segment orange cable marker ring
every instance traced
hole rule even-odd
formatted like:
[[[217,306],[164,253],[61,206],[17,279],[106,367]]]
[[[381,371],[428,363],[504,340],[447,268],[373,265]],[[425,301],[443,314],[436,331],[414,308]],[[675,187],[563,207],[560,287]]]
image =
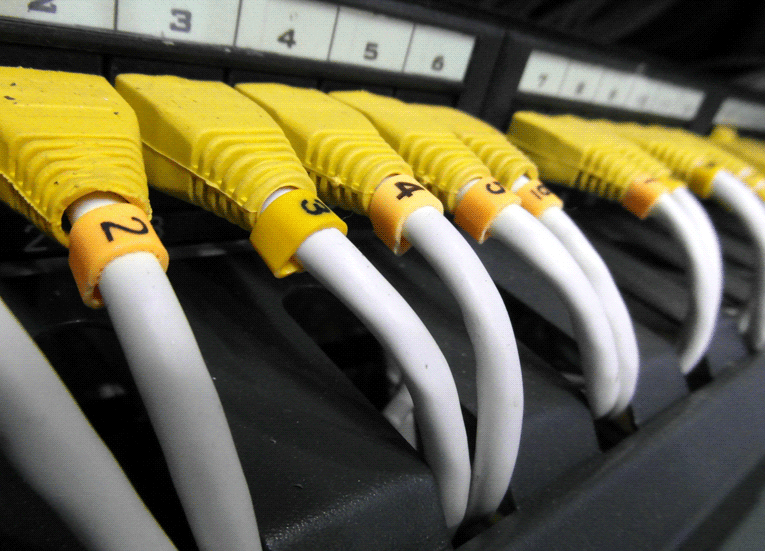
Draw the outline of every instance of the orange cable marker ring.
[[[165,271],[169,262],[168,253],[154,230],[145,212],[137,206],[127,203],[120,203],[97,208],[82,215],[74,224],[69,235],[69,265],[84,303],[91,308],[97,308],[104,305],[98,287],[101,275],[105,267],[114,259],[135,252],[149,252],[155,255]]]
[[[562,200],[547,188],[543,183],[538,180],[531,180],[514,192],[520,197],[522,207],[534,216],[538,218],[549,208],[554,207],[562,208],[563,204]]]
[[[411,246],[402,235],[403,227],[406,220],[414,211],[426,206],[432,206],[443,214],[443,206],[439,200],[412,177],[405,175],[396,175],[387,178],[378,186],[372,197],[369,210],[369,216],[372,222],[375,233],[395,254],[400,255],[407,251]]]
[[[649,215],[652,208],[660,196],[668,192],[667,187],[659,180],[634,181],[628,188],[621,200],[621,204],[628,210],[643,220]]]
[[[487,233],[498,214],[508,205],[521,203],[521,199],[515,194],[506,189],[492,177],[483,177],[477,183],[473,184],[460,201],[454,212],[454,222],[479,242],[483,243],[487,238]]]

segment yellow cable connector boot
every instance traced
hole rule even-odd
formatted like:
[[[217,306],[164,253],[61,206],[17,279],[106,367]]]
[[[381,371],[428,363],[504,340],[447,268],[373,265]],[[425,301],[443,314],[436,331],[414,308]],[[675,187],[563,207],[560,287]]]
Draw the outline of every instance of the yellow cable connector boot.
[[[92,308],[104,306],[98,288],[102,271],[112,260],[133,252],[143,251],[155,254],[164,270],[168,264],[168,255],[151,225],[146,177],[144,172],[138,124],[132,109],[104,78],[90,75],[0,67],[0,84],[6,104],[0,111],[0,198],[29,219],[43,231],[70,249],[70,265],[83,301]],[[69,207],[83,197],[106,193],[121,205],[100,209],[74,224],[68,235],[62,227],[62,217]]]
[[[752,165],[760,174],[765,174],[765,142],[758,140],[739,136],[735,129],[725,126],[717,126],[710,135],[708,139],[714,144],[720,148]],[[750,180],[749,185],[756,191],[762,190],[765,185],[765,178],[757,182]],[[762,192],[759,196],[763,197]]]
[[[645,151],[663,163],[671,169],[674,177],[687,183],[689,187],[697,196],[705,199],[709,197],[712,191],[714,177],[717,171],[724,168],[707,154],[704,150],[682,141],[678,141],[656,127],[650,127],[632,123],[613,123],[608,121],[598,120],[589,123],[606,132],[620,136],[637,144]]]
[[[671,139],[689,146],[694,146],[712,160],[746,184],[757,193],[765,187],[765,173],[747,160],[727,150],[717,143],[707,138],[683,129],[651,126],[652,130],[658,133],[662,133]]]
[[[402,236],[403,225],[409,214],[424,206],[431,206],[442,212],[443,208],[439,200],[414,180],[411,168],[379,134],[373,125],[361,113],[317,90],[265,83],[261,84],[238,84],[236,89],[257,103],[268,112],[281,127],[308,173],[315,181],[321,198],[326,202],[367,215],[371,218],[376,233],[397,255],[405,252],[410,246]]]
[[[490,214],[498,212],[507,205],[520,203],[520,199],[497,182],[483,163],[454,133],[434,120],[431,115],[393,98],[380,96],[362,91],[332,92],[330,95],[358,110],[368,118],[383,137],[414,170],[415,177],[442,201],[446,210],[455,214],[455,222],[479,241],[483,241],[491,223]],[[460,215],[464,203],[458,195],[471,182],[476,194],[480,193],[492,207]],[[470,205],[483,205],[483,200],[470,201]]]
[[[506,189],[511,190],[520,198],[522,207],[538,218],[550,207],[562,207],[562,201],[538,180],[539,174],[536,165],[517,148],[508,141],[507,137],[494,127],[483,121],[456,109],[444,106],[418,105],[415,107],[431,114],[434,119],[446,126],[472,150],[491,171],[491,172]],[[516,187],[513,186],[523,175],[530,181]]]
[[[539,169],[542,179],[594,193],[605,199],[617,201],[640,218],[648,216],[652,207],[661,195],[682,185],[679,181],[672,179],[670,169],[628,140],[605,134],[595,126],[574,117],[555,117],[529,112],[517,112],[513,117],[508,136],[511,141],[529,156]]]
[[[508,187],[520,177],[525,176],[531,180],[538,179],[539,175],[538,170],[534,163],[517,148],[510,143],[504,134],[489,124],[464,112],[450,107],[419,104],[410,106],[429,114],[433,118],[452,132],[472,150],[491,171],[492,175],[501,183]]]
[[[747,183],[752,190],[765,202],[765,178],[757,180],[758,176],[765,173],[765,142],[751,138],[740,137],[734,128],[723,126],[717,126],[710,135],[708,139],[714,144],[729,153],[745,161],[757,170],[757,174],[751,175],[744,168],[743,175],[739,172],[738,177]]]
[[[126,74],[117,77],[116,88],[135,110],[140,124],[147,173],[150,184],[171,195],[200,206],[252,232],[250,240],[278,278],[303,269],[293,256],[302,241],[320,229],[334,227],[345,233],[347,226],[317,198],[315,186],[304,170],[281,129],[265,111],[230,87],[220,82],[195,81],[169,76],[160,77]],[[271,206],[284,216],[276,217],[272,214],[260,220],[265,201],[277,191],[286,188],[297,190],[278,198]]]
[[[70,239],[62,227],[62,218],[67,208],[78,199],[93,192],[111,191],[133,204],[147,215],[151,213],[141,151],[140,139],[135,115],[127,104],[101,76],[4,67],[0,69],[0,198],[31,221],[44,232],[67,247]]]

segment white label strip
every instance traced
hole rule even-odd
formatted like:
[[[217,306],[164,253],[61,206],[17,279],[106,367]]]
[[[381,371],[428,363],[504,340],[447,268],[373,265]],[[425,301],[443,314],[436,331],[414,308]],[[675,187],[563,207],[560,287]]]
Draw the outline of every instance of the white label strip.
[[[0,0],[0,15],[61,25],[74,25],[154,36],[169,42],[192,42],[223,46],[233,46],[315,60],[326,60],[383,70],[401,72],[459,82],[464,80],[476,40],[475,36],[426,25],[416,25],[411,22],[367,11],[308,0]]]
[[[695,117],[705,97],[704,92],[636,74],[613,70],[607,67],[573,60],[563,56],[535,50],[531,52],[518,85],[518,91],[529,94],[540,95],[604,106],[689,120]]]

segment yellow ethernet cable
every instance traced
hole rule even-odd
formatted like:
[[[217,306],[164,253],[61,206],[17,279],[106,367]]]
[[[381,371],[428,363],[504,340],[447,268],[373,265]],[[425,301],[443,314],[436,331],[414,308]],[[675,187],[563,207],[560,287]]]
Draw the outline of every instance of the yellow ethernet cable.
[[[200,206],[251,232],[251,241],[275,275],[282,277],[302,269],[293,257],[300,244],[311,234],[330,227],[346,232],[346,225],[316,197],[314,184],[308,178],[280,128],[266,113],[222,83],[194,81],[173,77],[153,77],[132,74],[118,76],[116,87],[137,113],[141,126],[147,174],[152,185],[171,195]],[[281,212],[281,216],[269,215],[260,220],[266,202],[276,191],[291,188],[289,199],[281,199],[273,206]]]
[[[722,255],[717,234],[705,210],[693,195],[706,199],[711,196],[715,179],[722,167],[704,151],[683,140],[677,140],[657,126],[648,127],[632,123],[623,123],[617,124],[602,120],[586,122],[607,134],[629,140],[671,169],[673,177],[686,183],[688,187],[680,185],[670,192],[671,196],[686,212],[696,227],[699,237],[704,243],[710,267],[709,272],[714,279],[715,288],[720,290],[714,295],[722,298],[723,282],[723,270]]]
[[[432,116],[393,98],[379,96],[362,91],[334,92],[330,95],[362,112],[396,151],[412,166],[416,178],[443,200],[446,210],[455,214],[455,222],[481,243],[489,234],[494,235],[539,269],[553,284],[569,307],[581,353],[588,398],[594,417],[601,417],[612,413],[619,392],[618,361],[613,336],[604,311],[585,275],[557,239],[530,214],[520,207],[518,198],[495,180],[486,166],[454,133],[434,120]]]
[[[613,413],[620,413],[628,406],[636,389],[639,370],[639,353],[631,318],[621,295],[606,265],[580,230],[562,209],[563,202],[538,179],[539,173],[536,165],[518,149],[510,143],[504,134],[489,124],[462,111],[447,106],[416,105],[418,109],[427,113],[452,131],[478,156],[502,185],[517,194],[521,199],[521,206],[532,214],[556,236],[579,265],[598,295],[607,315],[616,342],[620,368],[620,391]]]
[[[689,182],[689,188],[703,198],[711,198],[720,203],[740,219],[757,251],[756,257],[757,267],[752,290],[740,326],[750,347],[755,350],[765,347],[765,208],[747,185],[734,176],[734,172],[741,172],[743,163],[733,160],[707,143],[705,139],[684,131],[632,124],[614,124],[599,122],[599,124],[633,140],[650,153],[667,164],[677,176]],[[722,286],[722,259],[718,255],[720,276]],[[720,250],[716,236],[713,232],[711,239]],[[757,172],[748,172],[752,178],[760,179]],[[673,193],[678,200],[683,198],[676,195],[681,189]],[[703,224],[698,224],[700,231],[704,229]],[[700,209],[697,203],[691,205]],[[709,222],[702,210],[702,216]]]
[[[147,215],[151,214],[145,177],[140,154],[140,144],[135,117],[122,99],[114,93],[103,94],[105,80],[91,76],[0,67],[0,84],[3,88],[0,135],[0,198],[62,244],[68,247],[68,236],[61,226],[66,208],[78,199],[94,192],[103,191],[104,179],[112,181],[109,189]],[[52,100],[55,85],[63,87],[56,100]]]
[[[165,274],[168,256],[149,223],[148,191],[142,162],[139,129],[134,112],[105,79],[96,76],[0,67],[0,91],[6,103],[0,111],[0,163],[2,198],[48,233],[70,248],[70,263],[85,303],[93,307],[105,304],[163,450],[175,486],[200,549],[261,549],[251,498],[219,399],[191,330]],[[63,229],[61,219],[65,212],[73,224],[68,236]]]
[[[508,132],[508,138],[536,163],[543,179],[594,193],[604,198],[617,201],[640,218],[656,217],[683,246],[688,257],[692,296],[689,313],[683,325],[678,345],[679,359],[683,373],[689,373],[702,358],[714,332],[722,287],[715,274],[713,259],[711,273],[709,269],[710,259],[705,240],[699,236],[693,220],[671,195],[673,191],[684,186],[683,182],[671,177],[671,169],[647,153],[636,144],[618,135],[606,132],[596,124],[571,116],[551,116],[528,112],[516,112]]]
[[[483,492],[477,485],[491,489],[493,505],[487,513],[492,513],[506,492],[511,477],[520,440],[523,397],[519,358],[509,317],[496,288],[473,250],[443,216],[441,202],[412,178],[412,169],[379,134],[367,118],[349,106],[317,90],[295,88],[277,84],[240,84],[235,88],[264,108],[281,126],[308,172],[316,180],[322,199],[368,215],[376,232],[396,254],[401,254],[412,242],[430,263],[455,296],[460,306],[477,357],[478,419],[476,458],[473,462],[472,494]],[[388,416],[395,423],[403,417],[404,413]]]
[[[714,128],[708,139],[716,145],[734,155],[749,163],[761,173],[765,174],[765,143],[759,140],[740,136],[734,128],[721,125]]]
[[[680,128],[671,128],[651,125],[650,129],[658,134],[662,134],[672,139],[694,147],[696,150],[703,151],[706,156],[751,188],[761,199],[765,200],[765,173],[745,159],[728,151],[719,144],[707,138]]]
[[[616,139],[583,120],[569,116],[554,117],[531,112],[518,112],[514,115],[508,135],[509,140],[522,150],[538,167],[543,180],[551,181],[594,193],[605,199],[617,201],[640,218],[648,216],[655,201],[669,189],[673,189],[683,183],[671,179],[670,169],[640,150],[638,146],[626,140]]]
[[[275,275],[281,277],[304,268],[335,293],[365,324],[401,367],[403,377],[413,396],[425,457],[433,471],[438,485],[448,527],[455,530],[464,517],[470,482],[470,466],[465,428],[454,381],[443,354],[419,318],[396,291],[345,237],[346,226],[316,195],[316,189],[279,125],[257,104],[223,83],[130,74],[117,77],[116,87],[138,114],[149,183],[165,192],[201,206],[251,231],[250,240]],[[361,190],[359,206],[365,203]]]
[[[402,234],[405,219],[415,210],[428,206],[443,212],[442,204],[413,178],[411,168],[383,139],[363,115],[317,90],[293,87],[280,84],[260,83],[256,84],[237,84],[236,89],[262,107],[280,126],[310,177],[316,182],[320,198],[328,203],[369,216],[378,235],[395,253],[402,254],[409,246]]]

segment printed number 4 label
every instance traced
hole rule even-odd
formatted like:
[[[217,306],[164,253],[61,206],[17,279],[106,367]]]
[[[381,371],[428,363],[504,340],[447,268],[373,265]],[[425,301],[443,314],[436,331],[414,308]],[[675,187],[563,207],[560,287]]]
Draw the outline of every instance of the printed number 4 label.
[[[411,197],[415,192],[420,191],[424,191],[424,188],[420,185],[407,182],[398,182],[394,185],[399,189],[400,193],[396,197],[396,199],[400,200],[407,197]]]
[[[295,29],[289,29],[277,38],[278,42],[285,44],[290,49],[297,44],[295,37]]]

